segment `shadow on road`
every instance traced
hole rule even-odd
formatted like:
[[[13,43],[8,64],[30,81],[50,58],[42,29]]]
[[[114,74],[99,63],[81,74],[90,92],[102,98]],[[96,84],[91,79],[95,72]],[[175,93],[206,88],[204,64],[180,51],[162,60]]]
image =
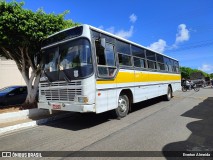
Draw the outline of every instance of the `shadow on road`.
[[[148,100],[138,103],[133,104],[131,111],[131,112],[135,112],[143,108],[145,108],[158,103],[162,101],[163,101],[163,97],[161,96],[159,97],[158,97]]]
[[[191,135],[185,141],[181,141],[168,144],[164,146],[163,151],[213,151],[213,97],[209,97],[206,99],[201,103],[190,110],[181,115],[182,116],[192,118],[200,119],[200,120],[189,123],[185,126],[192,132]]]
[[[116,117],[111,114],[111,111],[107,112],[101,113],[100,114],[90,113],[72,113],[69,117],[59,120],[56,121],[58,122],[48,123],[44,125],[48,126],[66,129],[75,131],[93,127],[101,124],[112,120],[116,120]],[[150,100],[142,101],[144,102],[137,103],[132,106],[132,108],[131,112],[135,112],[139,110],[147,107],[153,105],[162,101],[162,97],[157,97],[159,98],[154,98]]]

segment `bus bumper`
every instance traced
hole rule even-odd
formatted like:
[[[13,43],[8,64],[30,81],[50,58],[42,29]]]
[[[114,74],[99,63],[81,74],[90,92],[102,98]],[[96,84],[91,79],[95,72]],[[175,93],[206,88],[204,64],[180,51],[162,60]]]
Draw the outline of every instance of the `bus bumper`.
[[[48,109],[50,112],[51,114],[52,110],[64,111],[79,112],[83,113],[86,112],[96,112],[95,108],[95,104],[79,104],[63,103],[47,102],[39,102],[38,104],[38,108],[44,109]]]

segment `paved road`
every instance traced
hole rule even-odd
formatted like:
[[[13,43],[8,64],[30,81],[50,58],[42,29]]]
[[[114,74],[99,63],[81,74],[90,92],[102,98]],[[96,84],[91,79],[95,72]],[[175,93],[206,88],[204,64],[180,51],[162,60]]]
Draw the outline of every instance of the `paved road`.
[[[107,113],[97,115],[93,114],[74,114],[68,118],[56,121],[52,123],[15,132],[10,134],[4,135],[0,137],[0,150],[9,151],[76,151],[80,150],[85,151],[175,151],[180,150],[197,151],[213,151],[213,88],[205,88],[197,92],[192,91],[184,93],[182,92],[176,92],[172,100],[168,102],[162,101],[161,98],[157,98],[134,105],[133,111],[126,117],[120,120],[114,119]],[[164,159],[163,156],[157,159]]]

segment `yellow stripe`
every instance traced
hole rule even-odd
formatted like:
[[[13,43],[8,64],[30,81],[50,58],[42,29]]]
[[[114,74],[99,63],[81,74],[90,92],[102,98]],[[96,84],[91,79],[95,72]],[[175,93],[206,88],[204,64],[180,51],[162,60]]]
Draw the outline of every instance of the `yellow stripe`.
[[[160,81],[164,81],[181,80],[181,76],[179,74],[175,75],[175,74],[172,75],[168,74],[162,74],[144,73],[140,72],[142,73],[124,72],[119,72],[117,76],[114,80],[97,80],[96,84],[109,84],[122,83],[139,82],[149,82]]]

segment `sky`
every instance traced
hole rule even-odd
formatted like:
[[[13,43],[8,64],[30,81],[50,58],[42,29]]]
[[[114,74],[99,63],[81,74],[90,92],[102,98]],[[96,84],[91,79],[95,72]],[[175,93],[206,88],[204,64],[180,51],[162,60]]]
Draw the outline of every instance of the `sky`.
[[[53,0],[24,0],[25,4],[23,8],[35,11],[41,7],[46,13],[53,13],[57,14],[62,13],[66,10],[70,11],[65,18],[84,24],[88,24],[112,33],[144,46],[152,49],[179,60],[181,66],[189,67],[201,70],[208,73],[213,73],[213,0],[175,0],[171,1],[167,0],[109,0],[105,1],[101,0]]]

